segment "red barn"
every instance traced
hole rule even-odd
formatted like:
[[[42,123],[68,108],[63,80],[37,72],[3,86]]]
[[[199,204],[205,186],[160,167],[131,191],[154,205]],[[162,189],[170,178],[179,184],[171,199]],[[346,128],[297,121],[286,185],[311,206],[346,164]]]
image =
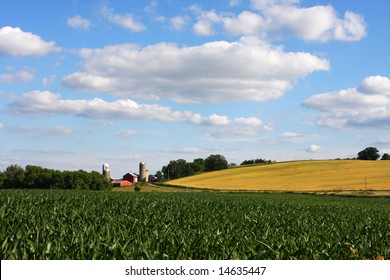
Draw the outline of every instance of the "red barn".
[[[121,179],[117,180],[112,180],[113,187],[125,187],[132,186],[132,183],[126,180],[122,180]]]
[[[122,179],[114,179],[110,178],[113,187],[125,187],[132,186],[133,184],[138,182],[138,175],[137,175],[133,173],[129,172],[125,174]],[[103,175],[105,170],[106,169],[103,169]],[[102,167],[107,166],[109,165],[105,165]],[[105,168],[108,169],[108,168],[109,167]],[[109,172],[108,175],[109,177]]]
[[[125,187],[132,186],[132,183],[126,180],[124,180],[120,183],[120,187]]]
[[[138,182],[138,176],[136,174],[132,173],[128,172],[130,173],[125,173],[127,174],[123,175],[123,180],[125,180],[129,182],[134,183]]]

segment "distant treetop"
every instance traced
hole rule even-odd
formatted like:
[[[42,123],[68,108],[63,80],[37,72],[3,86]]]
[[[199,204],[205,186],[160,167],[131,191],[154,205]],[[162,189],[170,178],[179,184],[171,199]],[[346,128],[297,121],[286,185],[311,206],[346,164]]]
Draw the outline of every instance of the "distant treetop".
[[[358,153],[358,159],[361,160],[376,160],[380,157],[378,149],[374,147],[368,147]]]

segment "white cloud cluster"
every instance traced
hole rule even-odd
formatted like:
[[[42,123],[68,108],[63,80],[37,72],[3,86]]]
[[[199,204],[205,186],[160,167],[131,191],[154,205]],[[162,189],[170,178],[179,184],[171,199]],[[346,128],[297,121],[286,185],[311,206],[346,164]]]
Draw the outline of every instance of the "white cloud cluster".
[[[90,30],[91,24],[90,20],[83,18],[79,15],[74,15],[76,16],[70,17],[67,20],[68,27],[69,26],[76,29],[80,29],[86,31]]]
[[[237,42],[218,41],[191,47],[179,47],[174,44],[162,43],[145,47],[127,44],[110,46],[99,49],[84,49],[79,53],[85,61],[81,71],[68,75],[63,78],[64,85],[75,90],[80,90],[104,92],[119,96],[146,99],[170,99],[180,103],[203,102],[225,102],[241,100],[264,101],[278,98],[292,88],[294,81],[315,71],[328,70],[330,66],[328,61],[305,52],[284,52],[282,48],[269,45],[253,37],[243,37]]]
[[[365,78],[358,88],[358,91],[366,94],[373,95],[390,95],[390,79],[386,77],[380,76],[372,76]]]
[[[69,115],[73,115],[96,119],[121,119],[144,120],[155,120],[165,122],[184,122],[193,124],[207,129],[209,132],[206,136],[218,139],[240,139],[250,140],[256,137],[259,137],[259,133],[272,130],[272,125],[263,123],[260,119],[252,117],[246,118],[235,118],[231,120],[226,116],[213,115],[204,117],[198,114],[187,111],[172,111],[170,108],[151,104],[139,104],[131,100],[120,100],[109,102],[96,98],[89,100],[82,99],[78,100],[62,99],[60,94],[47,91],[34,91],[23,94],[8,105],[8,109],[15,114],[31,116],[44,116],[56,114]],[[138,133],[137,131],[130,130],[119,132],[116,136],[132,136]]]
[[[44,55],[48,53],[57,51],[60,49],[55,46],[55,42],[47,42],[43,40],[38,36],[29,32],[23,32],[19,27],[14,28],[9,26],[4,26],[6,27],[0,28],[0,55],[19,56],[25,56],[29,55],[40,56]]]
[[[203,124],[211,127],[205,136],[209,139],[213,140],[234,141],[251,141],[260,139],[265,132],[274,130],[272,124],[265,123],[259,119],[254,117],[244,118],[235,118],[232,120],[225,116],[212,115],[204,119]]]
[[[218,13],[214,11],[203,11],[198,8],[193,11],[197,13],[197,21],[192,28],[196,34],[206,36],[215,34],[215,25],[222,25],[225,31],[232,35],[256,35],[271,38],[282,36],[282,35],[293,36],[309,41],[315,41],[326,42],[330,40],[355,41],[362,39],[366,34],[366,25],[363,17],[350,11],[346,11],[343,18],[339,17],[337,11],[331,6],[314,6],[306,8],[298,6],[300,1],[290,0],[278,1],[256,0],[252,0],[252,7],[258,12],[244,11],[237,15],[229,15]]]
[[[312,144],[304,150],[309,153],[316,153],[323,152],[325,149],[322,147],[318,145]]]
[[[6,68],[8,71],[8,73],[5,73],[1,74],[0,72],[0,83],[11,84],[18,82],[28,82],[34,79],[34,75],[29,71],[25,70],[18,70],[12,67],[6,67]]]
[[[194,24],[193,29],[193,30],[196,34],[206,36],[213,35],[214,33],[213,24],[222,22],[224,19],[213,10],[211,11],[201,11],[199,15],[198,16],[198,21]]]
[[[265,28],[271,32],[291,34],[299,38],[310,41],[318,41],[325,42],[330,40],[353,41],[362,39],[366,34],[366,27],[364,19],[361,15],[349,11],[345,11],[344,18],[339,18],[336,10],[331,6],[316,6],[305,8],[298,6],[300,0],[252,0],[252,6],[263,14],[266,20],[267,24]]]
[[[189,18],[185,16],[175,16],[177,17],[172,17],[170,20],[171,28],[174,30],[178,31],[182,30],[185,25],[189,22]]]
[[[120,14],[115,13],[114,9],[105,5],[100,9],[100,13],[109,21],[122,27],[130,30],[133,32],[141,32],[146,30],[146,28],[142,23],[135,20],[132,14],[127,13],[122,15]]]
[[[205,123],[212,125],[227,125],[229,122],[229,120],[227,116],[221,116],[214,114],[212,115],[211,115],[204,120]]]
[[[80,99],[82,100],[61,99],[61,95],[57,93],[52,93],[49,91],[33,91],[24,94],[16,99],[8,106],[11,111],[17,114],[35,116],[55,114],[74,115],[90,118],[105,119],[153,119],[161,121],[181,121],[198,122],[200,116],[187,111],[172,111],[170,108],[152,104],[139,104],[129,99],[110,102],[105,101],[99,98],[95,98],[91,100]]]
[[[305,100],[304,105],[310,108],[320,111],[318,118],[318,124],[337,128],[362,126],[369,127],[379,127],[386,128],[390,127],[390,78],[379,76],[372,76],[364,79],[360,86],[356,88],[352,88],[335,92],[331,92],[315,95]]]
[[[242,11],[238,16],[234,17],[225,17],[223,20],[224,28],[229,34],[234,35],[259,35],[264,32],[267,24],[265,19],[261,16],[255,13],[247,11]]]

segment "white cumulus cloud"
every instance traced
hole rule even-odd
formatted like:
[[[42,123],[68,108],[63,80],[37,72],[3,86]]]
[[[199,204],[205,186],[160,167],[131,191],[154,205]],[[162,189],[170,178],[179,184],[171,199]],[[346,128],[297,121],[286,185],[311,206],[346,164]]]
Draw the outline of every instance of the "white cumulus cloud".
[[[18,70],[12,67],[7,67],[8,73],[0,73],[0,83],[11,84],[18,82],[24,82],[22,83],[28,82],[34,79],[34,75],[29,71],[25,70]]]
[[[86,31],[90,30],[91,24],[90,20],[83,18],[79,15],[74,15],[76,16],[69,17],[67,20],[67,24],[71,27],[76,29],[80,29]]]
[[[84,49],[79,53],[84,60],[81,71],[67,75],[63,79],[64,85],[75,90],[79,90],[105,92],[118,96],[147,99],[169,99],[182,103],[205,102],[222,102],[242,100],[263,101],[279,98],[287,91],[291,89],[296,80],[317,71],[328,70],[330,66],[328,61],[304,52],[286,52],[280,47],[276,47],[263,42],[253,37],[243,37],[237,42],[215,41],[198,46],[186,47],[180,47],[174,44],[164,43],[142,47],[130,44],[107,46],[100,49]]]
[[[312,144],[304,150],[307,152],[312,153],[316,153],[323,152],[325,149],[322,147],[318,145]]]
[[[211,116],[214,121],[210,122],[210,117],[206,118],[202,123],[210,128],[206,133],[206,138],[215,141],[215,140],[230,141],[254,141],[260,139],[265,133],[273,130],[272,124],[263,123],[260,119],[254,117],[244,118],[235,118],[231,120],[226,117],[222,116]]]
[[[141,32],[146,30],[146,27],[140,22],[139,22],[135,19],[134,19],[133,15],[128,13],[124,14],[119,14],[115,13],[114,9],[105,5],[100,9],[100,13],[109,21],[124,28],[131,30],[133,32]]]
[[[219,23],[223,21],[223,17],[221,17],[218,13],[213,10],[211,11],[196,11],[200,14],[197,17],[197,21],[194,25],[193,27],[193,31],[198,35],[207,36],[213,35],[215,33],[214,28],[214,24]]]
[[[325,6],[319,5],[308,7],[299,6],[300,0],[252,0],[251,3],[253,8],[257,10],[258,14],[251,12],[244,12],[236,17],[225,17],[223,21],[225,22],[225,29],[230,33],[240,35],[257,34],[271,38],[281,36],[292,36],[309,41],[313,41],[326,42],[330,40],[351,41],[358,41],[367,35],[366,24],[362,15],[350,11],[346,11],[343,17],[339,17],[339,13],[330,5]],[[233,24],[242,24],[237,26]]]
[[[60,93],[52,93],[49,91],[33,91],[24,94],[13,101],[8,106],[11,111],[17,114],[36,116],[41,116],[53,114],[74,115],[90,118],[95,118],[100,119],[104,118],[121,119],[153,119],[161,121],[188,121],[197,120],[197,115],[187,111],[173,111],[168,107],[164,107],[153,104],[139,104],[129,99],[110,102],[105,101],[99,98],[95,98],[90,100],[82,99],[77,100],[67,99],[61,99]]]
[[[55,46],[55,42],[47,42],[41,39],[39,36],[32,33],[22,31],[19,27],[14,28],[9,26],[4,26],[6,27],[0,28],[0,55],[19,56],[25,56],[30,55],[37,56],[41,56],[51,52],[54,52],[60,50]]]
[[[8,105],[8,109],[15,114],[36,117],[44,117],[50,115],[73,115],[87,118],[108,120],[115,119],[144,120],[155,120],[163,122],[186,122],[198,126],[203,132],[207,138],[223,140],[237,140],[250,141],[258,138],[265,132],[273,129],[272,125],[264,123],[259,119],[254,117],[229,119],[227,116],[222,116],[214,114],[209,116],[204,116],[188,111],[174,111],[168,107],[165,107],[153,104],[140,104],[128,99],[109,102],[96,98],[90,100],[82,99],[75,100],[69,99],[62,99],[60,94],[47,91],[32,91],[24,94],[16,98]],[[64,127],[59,127],[46,132],[55,132],[64,134],[73,132],[73,130],[68,130]],[[132,130],[118,132],[116,136],[132,136],[137,133]]]
[[[223,22],[225,30],[230,34],[237,35],[255,35],[260,34],[267,24],[263,18],[259,15],[252,12],[244,11],[236,17],[224,17]]]
[[[372,76],[365,78],[358,88],[359,91],[365,94],[376,95],[390,95],[390,79],[386,77],[380,76]]]
[[[318,124],[337,128],[350,127],[380,127],[385,128],[390,127],[390,96],[388,90],[388,78],[379,76],[373,76],[365,79],[359,87],[332,92],[323,93],[312,96],[302,103],[308,107],[319,111],[318,120]]]
[[[170,19],[171,28],[177,31],[182,30],[183,27],[188,23],[189,19],[188,17],[184,16],[177,16]]]
[[[360,40],[367,35],[367,27],[363,16],[347,10],[342,18],[339,14],[332,5],[318,5],[307,7],[303,7],[298,4],[302,1],[296,0],[252,0],[251,6],[256,11],[243,11],[238,15],[215,12],[214,10],[204,11],[198,6],[193,7],[192,10],[197,16],[197,20],[192,29],[197,35],[208,36],[215,34],[218,27],[222,26],[225,32],[231,35],[254,35],[272,40],[282,37],[296,37],[308,41],[326,42],[331,40],[346,41],[356,41]]]
[[[227,116],[221,116],[214,114],[208,117],[204,120],[205,122],[214,125],[225,125],[229,123],[229,120]]]

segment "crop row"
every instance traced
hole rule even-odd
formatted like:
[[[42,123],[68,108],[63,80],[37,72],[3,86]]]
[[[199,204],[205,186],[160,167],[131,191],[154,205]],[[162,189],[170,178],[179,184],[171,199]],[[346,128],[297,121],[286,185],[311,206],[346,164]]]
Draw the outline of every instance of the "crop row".
[[[386,198],[354,198],[289,194],[234,194],[212,193],[125,193],[48,190],[2,190],[0,194],[0,231],[1,259],[206,259],[363,259],[390,258],[390,200]]]

